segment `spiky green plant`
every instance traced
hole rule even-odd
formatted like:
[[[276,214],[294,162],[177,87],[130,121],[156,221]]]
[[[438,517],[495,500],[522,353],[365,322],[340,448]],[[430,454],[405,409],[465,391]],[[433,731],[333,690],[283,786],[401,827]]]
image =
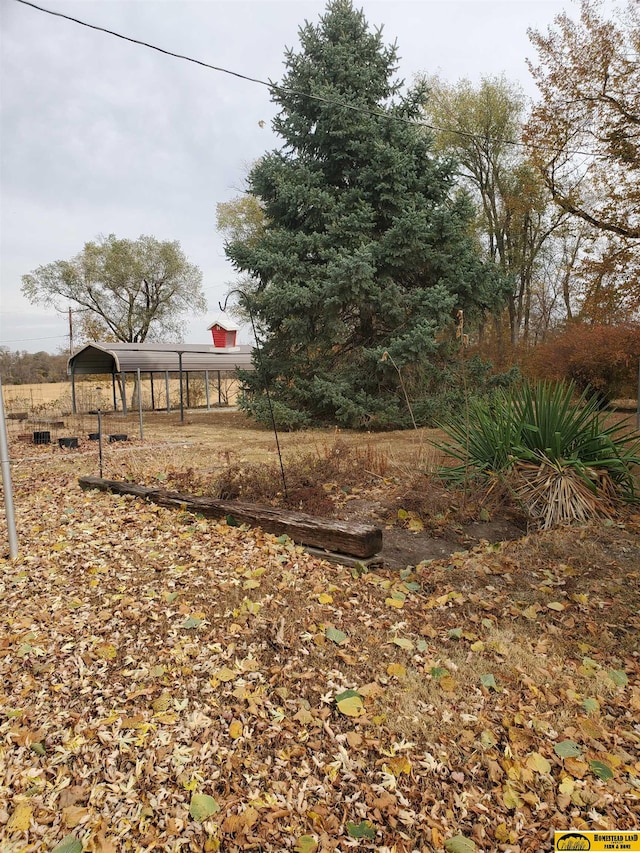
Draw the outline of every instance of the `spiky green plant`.
[[[523,383],[520,387],[496,394],[492,398],[473,400],[465,411],[441,427],[451,441],[437,444],[438,448],[455,461],[442,467],[441,473],[447,479],[460,481],[473,477],[500,476],[510,485],[514,493],[531,514],[547,527],[560,522],[581,521],[591,516],[611,514],[614,501],[633,501],[637,499],[633,469],[640,464],[640,442],[630,423],[606,424],[607,415],[600,410],[597,396],[586,391],[576,399],[575,386],[541,382],[536,384]]]

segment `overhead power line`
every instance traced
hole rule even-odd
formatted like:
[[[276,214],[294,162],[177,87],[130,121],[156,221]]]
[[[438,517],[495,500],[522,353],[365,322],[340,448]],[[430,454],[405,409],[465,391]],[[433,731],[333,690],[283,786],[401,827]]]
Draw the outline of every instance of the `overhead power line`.
[[[40,341],[51,340],[55,340],[64,338],[68,338],[68,335],[62,334],[61,335],[47,336],[34,338],[24,339],[19,339],[7,340],[0,342],[0,346],[11,343],[22,343]]]
[[[561,149],[479,134],[459,129],[439,127],[422,121],[387,112],[379,111],[286,87],[222,67],[211,64],[187,55],[174,52],[142,40],[127,36],[123,34],[41,6],[27,0],[14,0],[16,2],[52,16],[60,18],[139,46],[144,47],[170,57],[192,63],[205,68],[263,86],[273,91],[288,95],[294,95],[371,116],[399,121],[414,126],[422,127],[437,132],[450,133],[468,138],[492,142],[497,142],[516,147],[559,153]],[[596,155],[592,152],[579,150],[567,150],[565,153],[607,159],[606,155]]]

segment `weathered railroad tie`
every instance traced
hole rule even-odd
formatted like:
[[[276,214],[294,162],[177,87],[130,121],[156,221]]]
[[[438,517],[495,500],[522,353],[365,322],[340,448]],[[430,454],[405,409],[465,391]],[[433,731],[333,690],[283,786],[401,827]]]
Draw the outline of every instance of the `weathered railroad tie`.
[[[94,489],[135,496],[163,506],[186,510],[212,518],[232,518],[236,523],[262,527],[265,531],[278,535],[286,534],[296,543],[340,555],[366,560],[378,554],[382,548],[382,529],[373,525],[322,518],[299,512],[290,511],[246,502],[217,500],[213,498],[185,494],[119,481],[108,480],[92,476],[84,476],[77,480],[84,490]]]

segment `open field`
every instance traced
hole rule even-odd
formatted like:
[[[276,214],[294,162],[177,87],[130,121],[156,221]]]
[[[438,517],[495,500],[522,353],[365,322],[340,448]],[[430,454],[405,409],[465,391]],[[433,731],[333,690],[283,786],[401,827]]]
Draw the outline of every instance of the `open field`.
[[[67,381],[58,383],[40,383],[17,385],[3,385],[2,391],[6,410],[10,411],[18,405],[24,407],[28,405],[34,407],[38,405],[48,405],[65,397],[70,397],[70,385]]]
[[[20,555],[16,562],[0,557],[0,800],[0,847],[4,853],[35,853],[76,838],[91,853],[131,851],[382,851],[494,851],[532,853],[549,850],[552,829],[637,829],[640,806],[640,515],[490,546],[487,542],[447,557],[397,569],[351,570],[315,559],[286,539],[105,493],[80,491],[77,476],[97,472],[97,447],[84,439],[76,452],[11,440]],[[195,484],[234,463],[276,458],[272,433],[254,428],[239,412],[188,414],[187,424],[157,413],[146,427],[146,440],[105,446],[105,477]],[[281,436],[286,462],[311,450],[332,474],[333,448],[348,445],[362,468],[346,490],[327,482],[347,508],[364,498],[381,502],[434,457],[425,433],[365,435],[315,431]]]
[[[71,382],[41,383],[15,385],[3,385],[2,392],[7,413],[19,411],[64,416],[72,411]],[[113,398],[111,381],[107,376],[78,379],[76,383],[77,408],[80,412],[101,407],[106,410],[113,409]],[[216,373],[212,372],[209,377],[209,400],[212,407],[220,402],[226,405],[233,405],[237,397],[238,381],[224,374],[218,382]],[[192,374],[189,385],[189,396],[192,406],[206,406],[204,374]],[[167,400],[164,376],[156,376],[154,383],[154,401],[156,409],[166,409]],[[169,402],[172,409],[179,409],[179,379],[172,375],[169,381]],[[128,376],[126,387],[127,402],[137,410],[136,382],[134,376]],[[141,381],[143,408],[151,409],[151,384],[149,378],[143,376]],[[186,401],[186,378],[183,382],[183,394]],[[121,407],[120,398],[117,405]]]

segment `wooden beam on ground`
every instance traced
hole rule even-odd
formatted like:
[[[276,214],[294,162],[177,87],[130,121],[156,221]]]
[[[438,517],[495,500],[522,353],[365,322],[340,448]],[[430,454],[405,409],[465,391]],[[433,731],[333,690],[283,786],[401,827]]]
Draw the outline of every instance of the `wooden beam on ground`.
[[[232,518],[236,523],[262,527],[265,531],[278,535],[286,534],[296,543],[328,551],[365,559],[375,556],[382,549],[382,530],[376,526],[360,523],[321,518],[303,513],[237,501],[226,501],[205,497],[189,495],[118,481],[107,480],[92,476],[79,477],[78,482],[83,489],[96,489],[121,494],[129,494],[161,505],[198,513],[206,517],[219,518]]]
[[[368,571],[375,569],[384,567],[384,560],[382,554],[378,553],[368,558],[360,558],[342,553],[334,552],[308,546],[304,547],[305,552],[313,556],[331,563],[352,568],[359,568]]]

